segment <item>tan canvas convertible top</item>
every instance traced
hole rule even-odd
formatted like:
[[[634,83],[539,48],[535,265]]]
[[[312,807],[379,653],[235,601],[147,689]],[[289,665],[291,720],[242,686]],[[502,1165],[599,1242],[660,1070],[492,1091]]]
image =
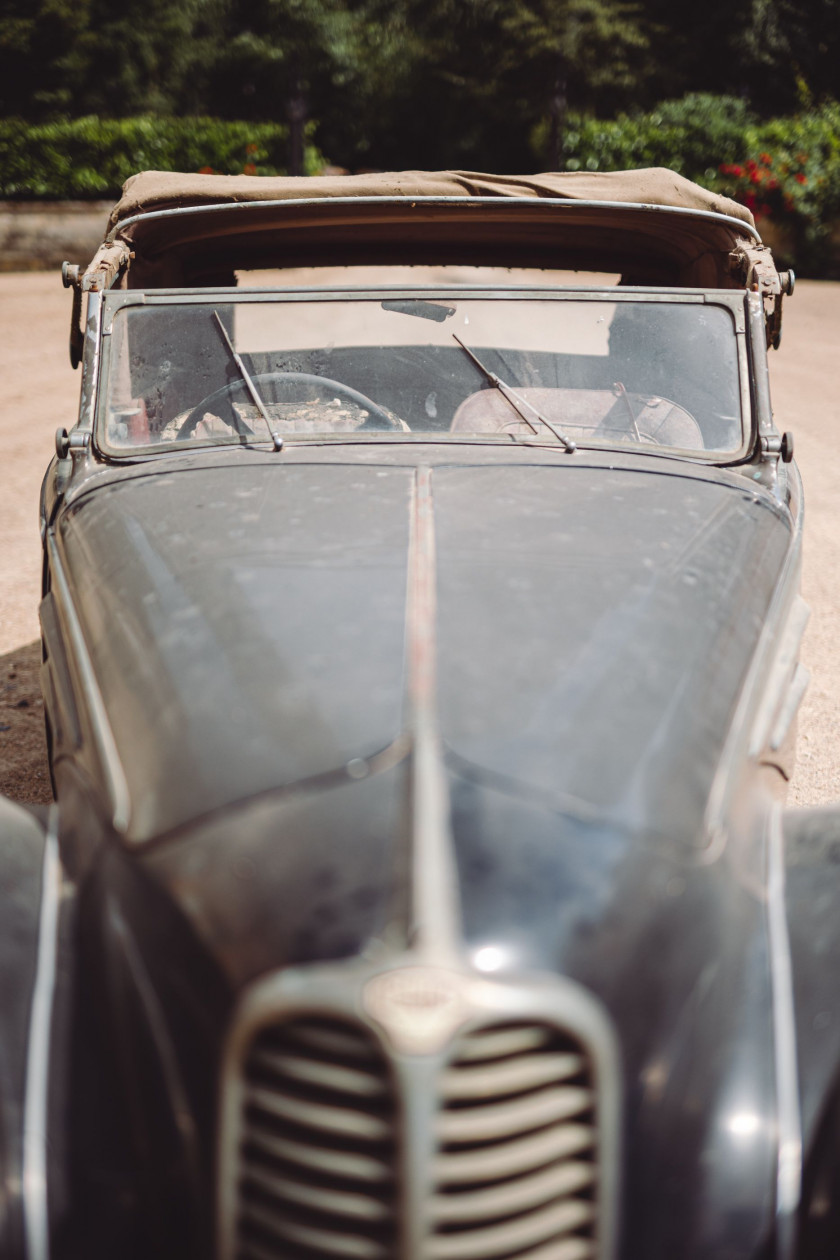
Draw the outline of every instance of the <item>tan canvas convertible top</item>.
[[[747,209],[666,169],[616,172],[582,172],[508,176],[455,171],[379,173],[345,176],[287,177],[224,176],[148,171],[129,178],[110,218],[106,239],[82,277],[84,289],[101,290],[118,281],[124,287],[171,287],[233,284],[235,269],[356,263],[468,263],[620,272],[627,283],[728,287],[758,285],[768,294],[778,291],[778,278]]]
[[[296,199],[315,200],[349,197],[403,198],[498,197],[571,199],[581,201],[630,203],[716,213],[736,218],[754,228],[753,216],[745,206],[705,189],[673,171],[661,168],[612,172],[552,172],[534,175],[508,176],[457,171],[432,172],[418,171],[337,176],[283,177],[226,176],[147,171],[131,177],[124,185],[122,197],[112,211],[108,226],[109,234],[126,220],[136,215],[178,207]]]

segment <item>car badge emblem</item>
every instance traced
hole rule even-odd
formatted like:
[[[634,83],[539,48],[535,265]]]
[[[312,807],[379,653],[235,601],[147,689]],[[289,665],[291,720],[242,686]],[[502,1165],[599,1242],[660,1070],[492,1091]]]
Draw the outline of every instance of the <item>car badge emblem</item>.
[[[394,1048],[405,1054],[419,1055],[435,1053],[443,1047],[468,1014],[464,980],[453,972],[427,967],[404,967],[377,975],[368,982],[363,991],[363,1008],[386,1032]]]

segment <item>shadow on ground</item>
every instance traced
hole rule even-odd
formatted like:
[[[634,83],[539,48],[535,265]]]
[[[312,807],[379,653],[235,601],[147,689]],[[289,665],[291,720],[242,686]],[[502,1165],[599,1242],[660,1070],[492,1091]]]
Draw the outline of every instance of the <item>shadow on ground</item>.
[[[19,647],[0,657],[0,793],[22,804],[49,804],[53,799],[48,767],[44,722],[44,711],[39,680],[41,657],[40,641],[36,641]]]

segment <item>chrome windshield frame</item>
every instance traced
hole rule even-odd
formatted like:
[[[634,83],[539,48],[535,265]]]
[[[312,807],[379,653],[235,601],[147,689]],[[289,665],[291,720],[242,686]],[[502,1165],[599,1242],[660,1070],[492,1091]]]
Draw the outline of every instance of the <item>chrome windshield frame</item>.
[[[579,450],[630,452],[655,458],[681,459],[707,466],[731,466],[749,459],[757,439],[758,428],[751,383],[745,291],[618,286],[563,286],[425,283],[416,285],[351,285],[184,288],[145,290],[112,289],[102,295],[99,368],[93,443],[95,454],[109,462],[123,463],[200,449],[243,447],[240,439],[190,440],[126,448],[108,445],[106,434],[110,339],[116,314],[136,307],[230,305],[270,301],[293,303],[399,300],[455,301],[469,299],[499,301],[596,301],[618,303],[710,305],[725,309],[731,315],[736,343],[742,434],[739,450],[722,452],[577,441]],[[286,436],[288,446],[429,442],[476,444],[509,447],[513,444],[547,446],[547,441],[514,442],[509,435],[379,432],[367,434],[345,433],[312,435],[296,434]],[[258,435],[250,448],[271,450],[268,440]]]

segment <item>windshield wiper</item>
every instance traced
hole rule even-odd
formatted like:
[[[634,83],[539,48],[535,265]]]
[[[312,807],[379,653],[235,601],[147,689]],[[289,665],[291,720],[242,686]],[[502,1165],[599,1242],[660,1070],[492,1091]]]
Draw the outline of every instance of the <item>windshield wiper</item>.
[[[236,351],[226,330],[217,310],[213,310],[214,315],[220,331],[230,354],[238,369],[253,402],[265,422],[276,452],[283,449],[283,437],[273,429],[269,415],[263,402],[240,356]]]
[[[613,390],[623,401],[629,414],[632,427],[636,440],[641,443],[642,439],[635,414],[628,394],[625,387],[622,382],[618,381],[613,384]]]
[[[539,430],[522,408],[526,408],[557,437],[569,454],[576,450],[576,443],[548,419],[526,399],[483,364],[471,349],[453,332],[453,338],[494,386],[498,389],[517,413],[529,426],[534,434],[538,434]]]

